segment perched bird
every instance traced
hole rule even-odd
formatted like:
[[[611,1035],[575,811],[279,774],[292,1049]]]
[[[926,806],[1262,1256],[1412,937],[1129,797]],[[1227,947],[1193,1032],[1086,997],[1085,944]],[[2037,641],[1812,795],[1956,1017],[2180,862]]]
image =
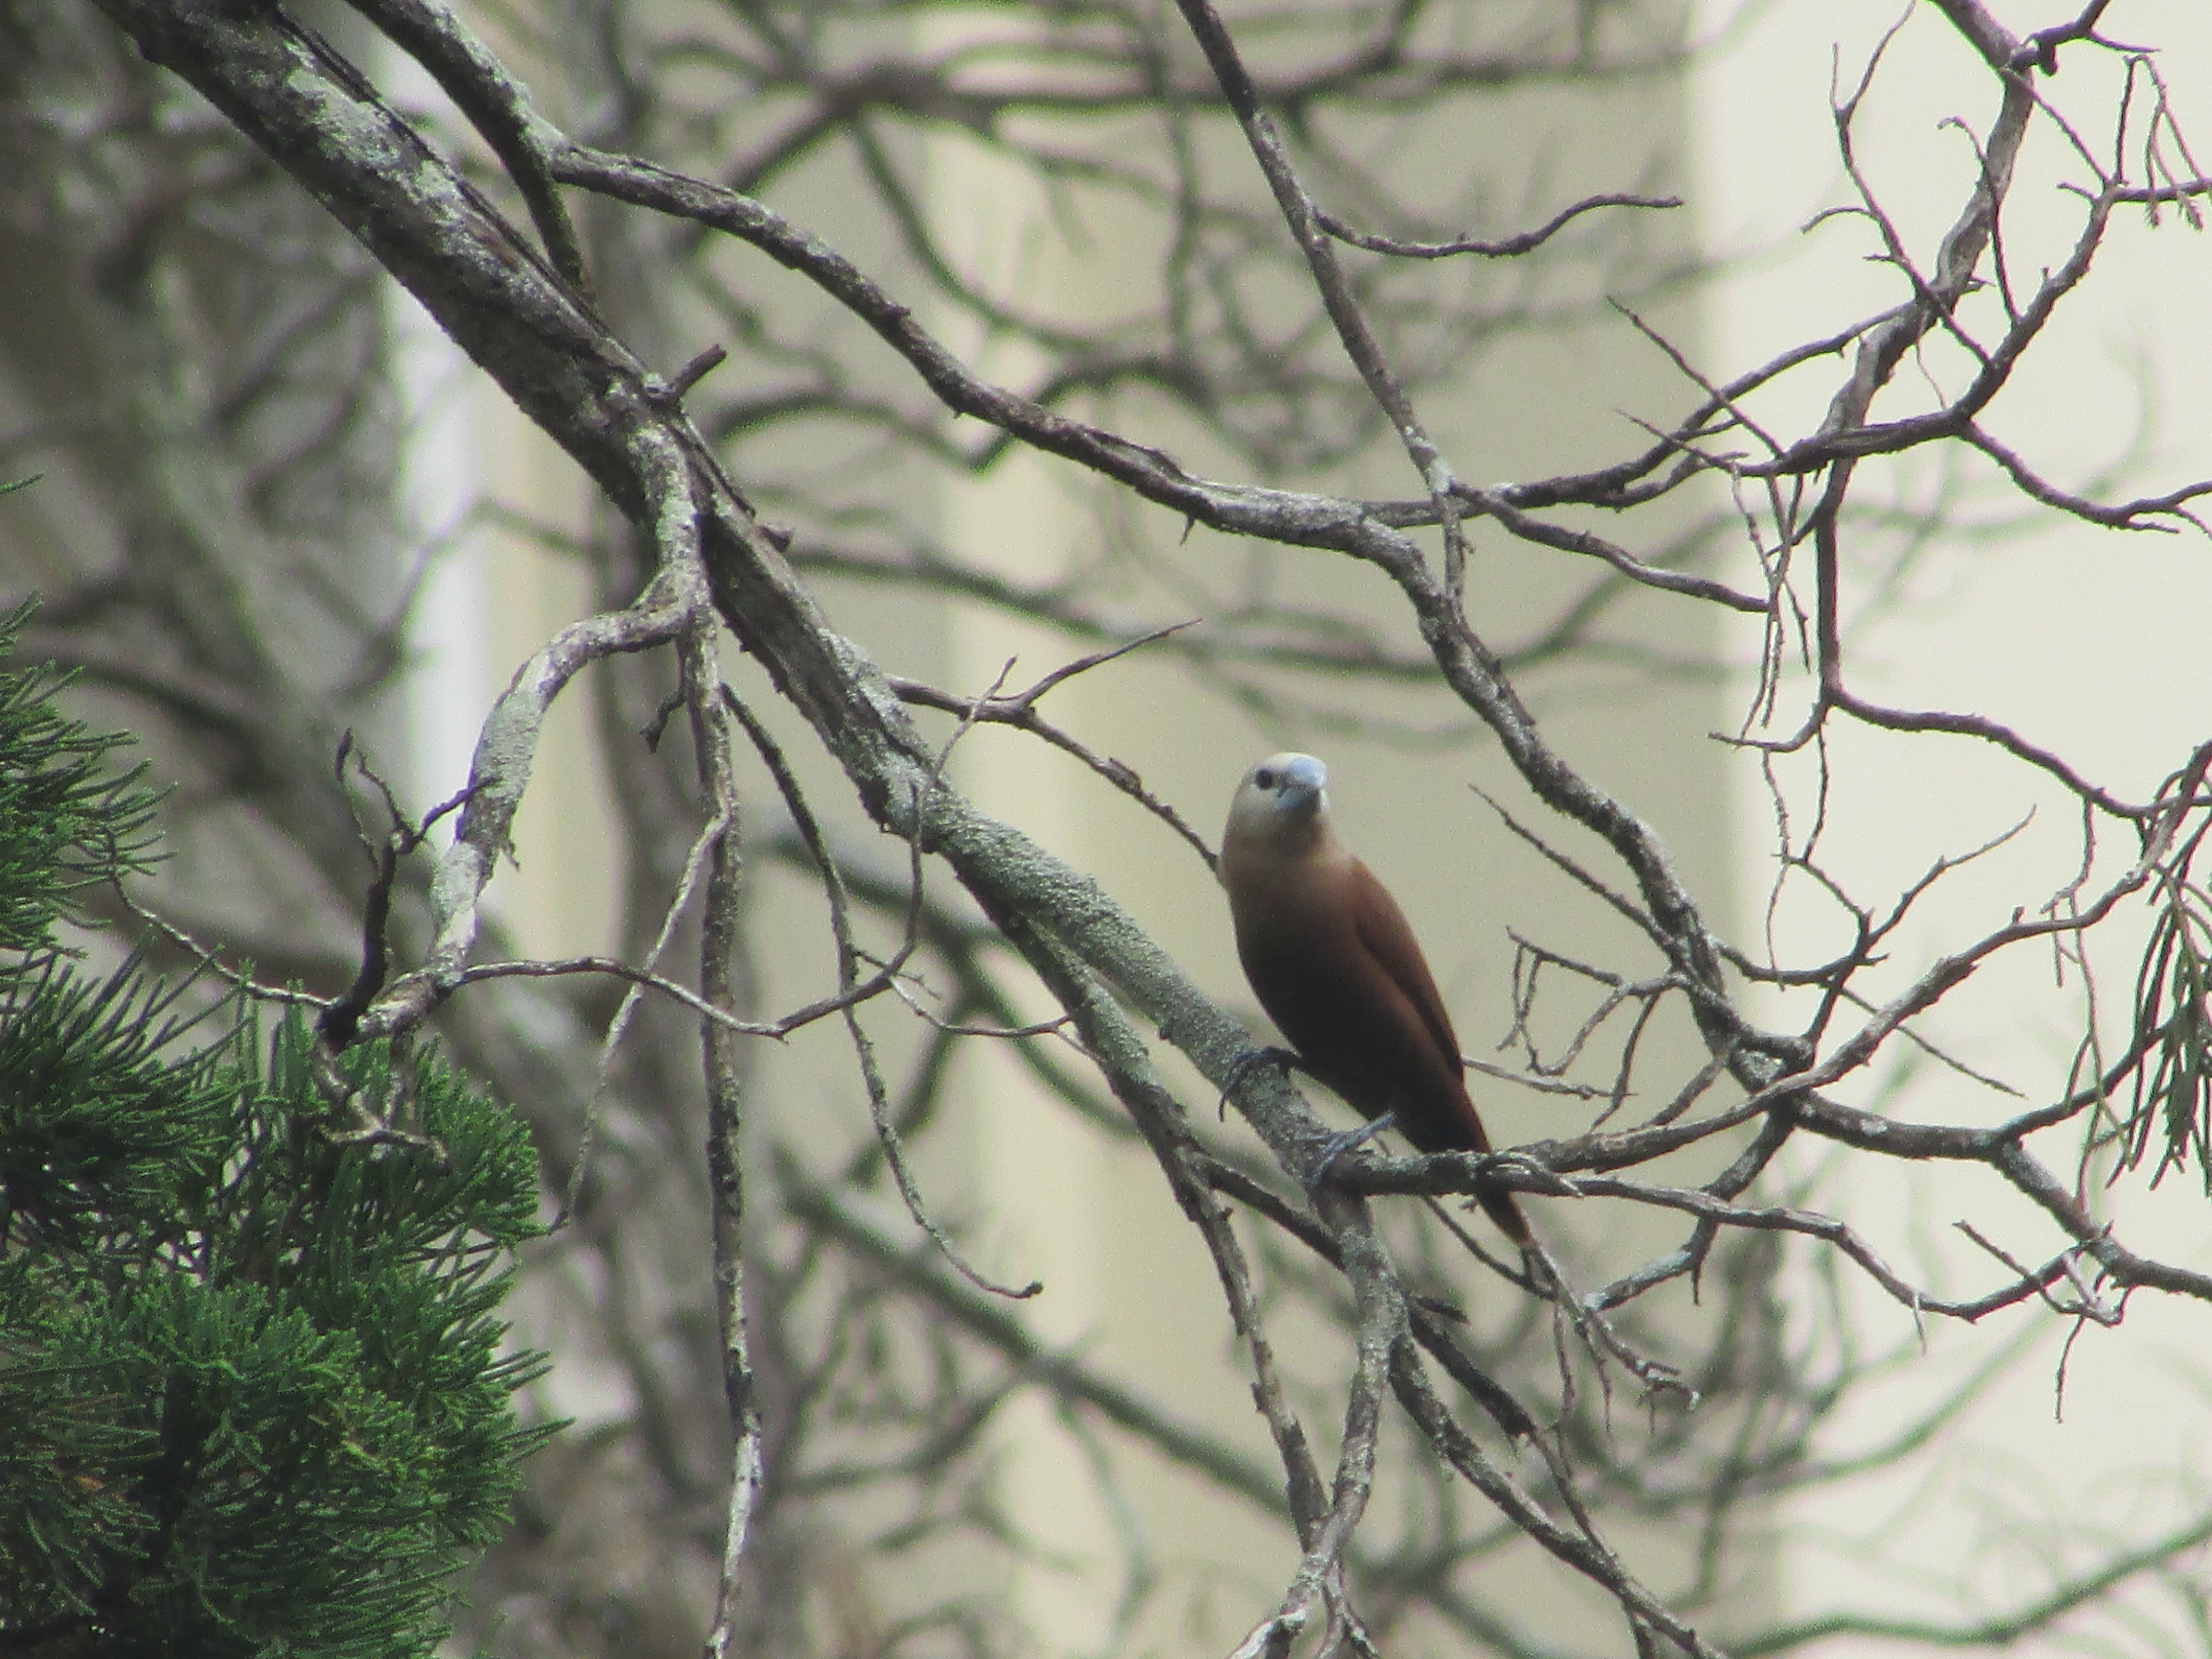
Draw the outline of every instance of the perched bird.
[[[1231,803],[1220,861],[1243,967],[1261,1003],[1295,1050],[1297,1063],[1371,1121],[1367,1134],[1391,1122],[1421,1151],[1490,1151],[1490,1143],[1464,1084],[1462,1050],[1411,926],[1389,891],[1337,836],[1330,819],[1325,764],[1310,755],[1282,752],[1260,763],[1246,774]],[[1486,1212],[1515,1242],[1528,1243],[1529,1231],[1510,1191],[1492,1188],[1478,1195]]]

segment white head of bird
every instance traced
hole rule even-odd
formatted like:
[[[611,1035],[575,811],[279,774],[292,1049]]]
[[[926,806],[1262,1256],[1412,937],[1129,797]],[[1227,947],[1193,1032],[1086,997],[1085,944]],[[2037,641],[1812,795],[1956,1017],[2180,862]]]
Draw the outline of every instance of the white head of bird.
[[[1311,755],[1286,750],[1259,762],[1246,773],[1232,800],[1225,838],[1228,842],[1264,846],[1278,852],[1311,848],[1331,837],[1325,763]]]

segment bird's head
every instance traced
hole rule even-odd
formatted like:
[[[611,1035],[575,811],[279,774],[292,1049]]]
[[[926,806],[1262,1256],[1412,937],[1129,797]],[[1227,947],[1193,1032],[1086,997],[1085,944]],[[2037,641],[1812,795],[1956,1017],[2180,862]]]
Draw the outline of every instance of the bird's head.
[[[1327,767],[1317,757],[1300,753],[1285,751],[1258,763],[1246,773],[1232,801],[1227,828],[1227,841],[1285,848],[1310,845],[1328,835]]]

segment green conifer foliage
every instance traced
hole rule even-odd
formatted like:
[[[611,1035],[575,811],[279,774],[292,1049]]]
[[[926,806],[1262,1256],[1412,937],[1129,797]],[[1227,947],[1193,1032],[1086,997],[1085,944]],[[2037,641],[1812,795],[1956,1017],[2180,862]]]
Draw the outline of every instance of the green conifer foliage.
[[[95,734],[62,714],[52,700],[70,678],[46,666],[0,672],[0,950],[25,954],[51,945],[53,922],[74,915],[70,900],[81,889],[143,867],[155,838],[155,794],[142,785],[143,766],[118,772],[106,764],[108,753],[129,742],[124,734]],[[28,602],[0,617],[0,658],[9,653],[33,606]]]
[[[0,1650],[50,1654],[392,1656],[428,1654],[443,1635],[449,1575],[503,1528],[519,1461],[543,1431],[517,1427],[512,1395],[541,1370],[541,1356],[501,1352],[513,1247],[538,1232],[536,1161],[521,1122],[428,1052],[367,1044],[337,1055],[336,1069],[377,1115],[406,1124],[410,1135],[349,1139],[310,1071],[314,1033],[295,1010],[268,1033],[246,1013],[202,1030],[135,960],[104,979],[87,975],[56,939],[75,893],[144,862],[155,802],[134,774],[108,765],[116,739],[89,735],[52,708],[55,675],[0,668]],[[0,656],[21,623],[21,611],[0,621]]]

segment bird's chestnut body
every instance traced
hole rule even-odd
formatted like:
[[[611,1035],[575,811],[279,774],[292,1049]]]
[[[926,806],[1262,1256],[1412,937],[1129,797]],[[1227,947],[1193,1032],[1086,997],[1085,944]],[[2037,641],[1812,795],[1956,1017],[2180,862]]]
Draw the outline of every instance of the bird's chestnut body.
[[[1395,1126],[1419,1150],[1488,1152],[1491,1145],[1466,1088],[1458,1042],[1411,926],[1389,892],[1338,837],[1330,821],[1323,764],[1310,756],[1286,753],[1262,761],[1248,773],[1232,804],[1220,860],[1241,961],[1259,1001],[1311,1073],[1369,1119],[1395,1113]],[[1509,1192],[1493,1189],[1480,1195],[1485,1209],[1510,1237],[1525,1242],[1528,1228]]]

